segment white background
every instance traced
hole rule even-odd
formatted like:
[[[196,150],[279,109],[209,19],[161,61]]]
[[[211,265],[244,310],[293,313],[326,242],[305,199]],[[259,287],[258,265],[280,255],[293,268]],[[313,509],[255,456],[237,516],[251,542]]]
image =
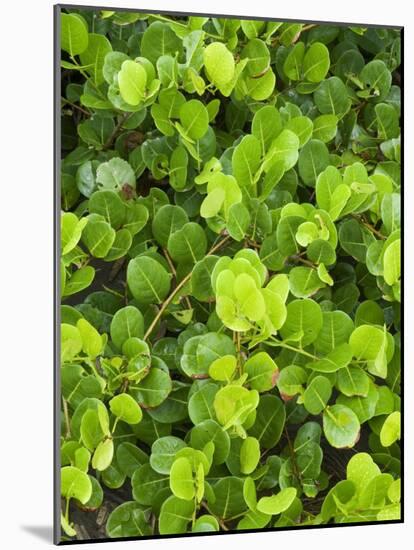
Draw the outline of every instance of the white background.
[[[5,0],[1,5],[0,120],[0,221],[1,227],[0,308],[1,334],[0,377],[0,544],[7,549],[51,546],[53,449],[52,444],[52,384],[53,304],[52,300],[53,246],[52,236],[53,148],[53,19],[52,0]],[[406,377],[405,382],[406,404],[406,524],[296,531],[136,542],[111,543],[111,550],[128,548],[138,544],[145,550],[159,550],[164,545],[171,550],[186,549],[195,544],[201,549],[214,545],[217,549],[233,547],[243,550],[252,547],[300,547],[337,550],[370,546],[376,550],[405,548],[414,538],[414,456],[412,419],[414,415],[414,370],[412,345],[413,327],[408,317],[413,301],[413,180],[413,98],[414,19],[407,0],[349,0],[338,2],[323,0],[299,0],[279,2],[268,0],[209,0],[207,4],[186,0],[151,1],[105,0],[98,2],[90,0],[88,4],[183,11],[203,11],[212,13],[287,18],[401,25],[405,26],[406,75],[405,86],[406,173],[405,204],[406,229],[405,256],[407,289],[405,297],[406,321]],[[81,545],[86,550],[97,545]]]

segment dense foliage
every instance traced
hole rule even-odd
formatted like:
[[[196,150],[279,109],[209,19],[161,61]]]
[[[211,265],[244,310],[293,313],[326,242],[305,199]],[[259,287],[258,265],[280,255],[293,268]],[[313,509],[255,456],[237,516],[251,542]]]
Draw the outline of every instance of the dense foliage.
[[[106,537],[121,537],[391,520],[400,518],[400,113],[399,30],[184,16],[172,17],[125,12],[83,10],[61,13],[62,78],[61,255],[61,389],[62,393],[61,480],[63,537],[82,537],[82,518],[104,508]]]

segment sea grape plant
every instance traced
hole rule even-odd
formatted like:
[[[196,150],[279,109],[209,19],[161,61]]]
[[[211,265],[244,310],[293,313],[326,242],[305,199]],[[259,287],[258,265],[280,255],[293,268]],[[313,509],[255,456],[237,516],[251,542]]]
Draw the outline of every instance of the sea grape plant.
[[[61,481],[63,538],[110,538],[400,520],[400,302],[401,298],[400,159],[400,30],[390,29],[97,10],[61,10],[61,285]]]

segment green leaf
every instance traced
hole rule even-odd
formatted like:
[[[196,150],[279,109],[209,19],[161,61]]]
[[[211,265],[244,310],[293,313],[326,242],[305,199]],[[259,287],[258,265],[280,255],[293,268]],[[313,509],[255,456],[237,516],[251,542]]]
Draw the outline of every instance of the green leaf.
[[[329,49],[322,43],[318,42],[314,42],[306,52],[303,61],[303,74],[305,79],[311,82],[320,82],[325,78],[330,66]]]
[[[108,53],[112,52],[112,46],[109,40],[101,34],[89,33],[88,36],[88,43],[87,48],[80,52],[80,59],[82,64],[90,75],[97,86],[101,85],[104,82],[103,69],[105,58]]]
[[[132,395],[143,408],[155,407],[161,404],[168,396],[172,388],[172,383],[169,374],[158,368],[151,368],[149,373],[141,380],[134,387],[131,391]]]
[[[123,62],[129,59],[128,55],[122,52],[116,51],[110,51],[105,57],[103,67],[103,75],[105,80],[108,84],[112,84],[116,81],[116,77],[121,69]]]
[[[244,503],[243,492],[243,480],[236,477],[223,477],[214,485],[213,490],[214,496],[208,497],[208,502],[209,508],[213,514],[225,520],[241,513],[247,509],[247,505]]]
[[[247,360],[244,365],[244,372],[248,374],[248,378],[247,380],[251,388],[260,392],[269,391],[275,386],[279,374],[279,370],[276,364],[266,352],[258,352]]]
[[[99,258],[103,258],[107,255],[115,240],[116,234],[115,230],[106,221],[102,221],[90,219],[82,232],[82,241],[88,249],[92,256]]]
[[[230,449],[230,438],[227,432],[223,430],[219,424],[213,420],[208,419],[198,423],[191,431],[190,438],[191,447],[202,450],[204,449],[206,444],[212,442],[214,445],[213,464],[222,464],[227,459]]]
[[[305,52],[305,46],[303,42],[298,42],[287,55],[283,66],[283,70],[286,76],[291,80],[296,81],[301,79],[302,72],[302,68],[303,60]]]
[[[369,386],[369,377],[361,368],[354,366],[347,366],[339,370],[337,380],[337,386],[341,393],[347,396],[352,396],[356,395],[364,397],[368,396]]]
[[[89,213],[98,214],[104,217],[109,224],[115,229],[118,229],[124,222],[127,209],[118,194],[112,190],[103,190],[93,193],[89,199],[88,205]]]
[[[134,235],[140,232],[145,226],[147,222],[149,217],[149,213],[147,208],[143,205],[139,204],[128,204],[126,210],[125,223],[123,224],[123,228],[129,231],[130,235]]]
[[[195,508],[195,502],[181,499],[173,495],[166,500],[164,502],[161,507],[159,519],[159,531],[161,535],[170,534],[181,534],[186,532],[189,523],[192,519]]]
[[[204,64],[209,81],[215,86],[220,89],[231,81],[234,75],[235,67],[233,56],[224,44],[220,42],[211,42],[205,49],[203,54],[204,60]]]
[[[178,146],[173,152],[171,156],[170,163],[170,174],[169,172],[171,186],[177,190],[181,190],[185,188],[187,184],[187,178],[188,156],[186,149],[182,146]]]
[[[166,247],[171,234],[180,229],[189,221],[186,213],[184,209],[178,206],[168,204],[163,206],[159,209],[154,217],[152,225],[152,230],[155,238],[161,246]]]
[[[371,480],[380,475],[381,471],[368,453],[362,452],[354,455],[349,461],[347,466],[346,475],[347,479],[353,482],[358,489],[360,493],[362,493]]]
[[[349,364],[352,359],[352,351],[350,346],[346,342],[336,347],[323,358],[312,363],[308,363],[308,367],[318,372],[329,373],[333,373],[345,367]]]
[[[246,503],[251,511],[256,511],[257,505],[257,495],[256,488],[254,480],[250,477],[246,477],[244,481],[243,492],[244,499]]]
[[[61,512],[61,527],[64,532],[67,536],[72,537],[76,536],[76,530],[71,526],[69,522]]]
[[[203,386],[190,397],[188,404],[188,408],[189,416],[194,425],[197,425],[206,420],[215,419],[214,402],[215,396],[219,388],[216,384],[209,383]]]
[[[127,270],[127,278],[128,286],[133,296],[140,304],[161,303],[167,295],[170,289],[170,276],[164,267],[159,262],[149,257],[141,256],[135,258],[129,262]]]
[[[227,228],[230,235],[233,239],[237,241],[241,241],[245,236],[248,230],[251,220],[250,214],[247,208],[241,202],[233,204],[229,209],[227,224]]]
[[[313,124],[313,138],[321,141],[325,143],[332,141],[335,137],[337,130],[338,116],[331,114],[327,114],[325,115],[321,115],[314,119]]]
[[[110,465],[112,461],[114,452],[114,444],[112,439],[105,439],[99,443],[93,455],[92,460],[92,467],[99,471],[106,470]]]
[[[266,449],[269,449],[275,446],[279,441],[282,434],[286,418],[286,413],[285,408],[281,400],[274,395],[269,394],[265,394],[260,397],[259,404],[257,408],[255,421],[253,425],[249,430],[249,434],[257,438],[262,446]]]
[[[244,82],[246,95],[250,96],[254,100],[259,101],[263,101],[269,98],[275,89],[276,81],[276,77],[273,71],[269,68],[264,74],[264,75],[257,78],[246,76]]]
[[[324,286],[320,279],[316,270],[312,268],[304,267],[295,267],[290,271],[289,280],[290,290],[293,295],[299,298],[306,298],[314,294],[320,288]]]
[[[268,105],[259,109],[255,114],[252,121],[252,134],[261,144],[261,154],[263,155],[268,149],[270,145],[282,130],[281,118],[278,110],[274,106]]]
[[[333,487],[325,498],[321,510],[321,516],[326,523],[331,518],[343,512],[348,502],[355,496],[356,488],[354,482],[347,480],[342,480]]]
[[[61,362],[70,361],[76,356],[77,356],[82,349],[83,344],[82,339],[80,332],[78,328],[66,323],[62,323],[61,328]]]
[[[167,247],[172,259],[177,262],[186,262],[195,263],[200,260],[205,256],[207,249],[207,240],[204,232],[202,228],[199,224],[192,222],[188,222],[181,228],[170,234]]]
[[[219,531],[219,525],[217,520],[214,516],[208,515],[202,515],[197,518],[192,529],[192,532],[214,532]]]
[[[311,414],[316,415],[320,414],[326,407],[332,393],[332,387],[329,379],[324,376],[316,376],[307,387],[304,393],[303,398],[304,406]]]
[[[264,73],[268,68],[270,64],[270,52],[264,41],[257,38],[252,38],[243,49],[241,53],[241,59],[247,59],[246,70],[250,77],[257,77]]]
[[[254,20],[242,20],[241,23],[241,27],[244,33],[248,39],[252,39],[258,36],[261,32],[262,31],[265,24],[264,21]]]
[[[220,424],[227,428],[233,425],[242,425],[248,416],[250,412],[256,408],[259,401],[259,396],[256,390],[248,390],[242,386],[234,385],[229,385],[220,389],[216,394],[214,400],[214,411]]]
[[[386,331],[377,327],[369,325],[361,325],[352,332],[349,341],[353,355],[358,360],[363,360],[367,362],[369,372],[378,376],[385,378],[387,374],[387,353],[388,344]]]
[[[352,320],[345,312],[339,311],[324,311],[322,314],[322,326],[318,335],[318,337],[314,344],[317,351],[318,352],[326,354],[332,351],[337,347],[345,343],[347,343],[354,327]]]
[[[202,138],[208,130],[209,118],[207,109],[201,101],[193,99],[183,104],[180,110],[180,121],[187,136],[192,139],[197,140]]]
[[[277,243],[279,249],[282,254],[286,256],[295,254],[299,252],[299,246],[295,237],[297,231],[299,227],[303,222],[304,218],[297,216],[287,216],[282,218],[278,224],[276,229]]]
[[[157,472],[161,474],[169,474],[172,465],[178,451],[186,447],[186,443],[177,437],[170,436],[158,438],[151,447],[150,463],[151,467]]]
[[[226,334],[212,333],[208,333],[200,337],[196,350],[196,360],[200,371],[206,373],[214,361],[227,355],[235,355],[235,347],[231,339]]]
[[[384,62],[379,59],[374,59],[365,65],[360,74],[359,77],[365,88],[368,88],[370,94],[372,94],[376,102],[384,100],[388,95],[391,85],[392,78],[389,70]]]
[[[118,349],[122,349],[125,342],[130,338],[136,337],[139,338],[143,338],[144,332],[144,322],[143,317],[139,310],[133,306],[127,306],[118,310],[115,314],[112,319],[110,328],[111,338],[113,342]]]
[[[104,341],[99,333],[87,320],[83,319],[79,319],[76,324],[78,330],[80,334],[82,341],[82,351],[92,359],[94,359],[102,353],[104,345]]]
[[[106,526],[106,532],[110,538],[129,537],[139,537],[152,535],[152,530],[148,516],[143,507],[136,502],[131,501],[129,502],[125,502],[116,507],[111,513],[108,518]]]
[[[293,132],[298,137],[299,141],[299,146],[302,147],[307,143],[312,136],[313,127],[313,123],[311,119],[305,116],[297,116],[290,119],[286,124],[285,128]]]
[[[367,230],[355,219],[351,219],[344,222],[341,226],[339,232],[339,240],[343,249],[356,259],[361,262],[365,263],[368,247],[375,240],[372,234]]]
[[[284,128],[280,133],[273,141],[264,159],[263,167],[265,172],[268,172],[275,163],[279,161],[283,161],[284,170],[289,170],[296,164],[299,155],[298,150],[300,142],[298,136],[292,131]]]
[[[60,18],[60,34],[61,48],[68,53],[72,57],[85,51],[88,46],[88,39],[89,37],[86,24],[82,18],[74,14],[61,13]]]
[[[325,435],[330,445],[336,448],[342,448],[353,447],[359,438],[360,428],[360,423],[355,413],[349,408],[340,404],[336,404],[325,409],[323,416],[323,427]]]
[[[132,492],[134,500],[143,505],[152,505],[156,500],[158,493],[169,487],[169,476],[160,474],[153,470],[149,463],[145,463],[134,470],[131,480]]]
[[[382,200],[381,205],[381,215],[387,234],[390,234],[396,230],[400,228],[400,213],[401,199],[399,194],[395,193],[385,193]]]
[[[342,80],[335,76],[333,76],[323,81],[315,92],[314,95],[314,101],[321,114],[332,114],[338,116],[340,119],[349,109],[352,101],[349,99],[347,89]]]
[[[316,183],[316,196],[319,207],[327,211],[330,215],[332,220],[336,220],[341,214],[351,195],[351,191],[350,187],[342,182],[342,178],[337,168],[329,165],[324,171],[319,174]]]
[[[170,472],[170,486],[171,490],[176,497],[189,501],[191,501],[195,496],[195,482],[193,476],[191,464],[187,458],[182,457],[176,459],[173,463]]]
[[[92,484],[89,477],[86,473],[75,467],[71,466],[66,466],[61,469],[60,479],[61,491],[61,495],[67,499],[75,498],[84,504],[89,500],[92,494]]]
[[[116,157],[99,165],[97,170],[96,181],[102,187],[109,189],[120,191],[126,184],[133,188],[136,186],[136,181],[134,172],[129,163],[122,159]]]
[[[289,508],[296,496],[297,490],[292,487],[284,489],[275,495],[268,497],[262,497],[258,502],[257,507],[257,511],[271,515],[276,515],[280,514]]]
[[[385,251],[383,260],[384,266],[384,278],[386,283],[392,286],[400,279],[401,273],[401,243],[400,239],[394,241],[387,247]]]
[[[211,277],[215,264],[217,263],[218,257],[213,255],[210,255],[196,263],[192,272],[191,281],[191,291],[193,296],[200,301],[209,301],[215,296],[211,285]]]
[[[375,111],[377,119],[378,133],[378,137],[383,140],[388,140],[394,138],[398,138],[400,132],[398,114],[394,107],[385,103],[380,103],[375,106]]]
[[[363,423],[369,420],[374,416],[379,398],[379,393],[376,387],[372,381],[370,381],[368,393],[367,393],[366,397],[352,396],[354,397],[348,397],[344,395],[339,395],[337,399],[337,403],[351,409],[357,417],[360,423]]]
[[[141,55],[146,58],[154,64],[155,64],[158,58],[168,54],[175,55],[182,52],[182,42],[173,31],[167,23],[156,21],[149,25],[142,36],[141,47]]]
[[[61,238],[62,256],[72,251],[78,243],[81,237],[84,228],[88,222],[87,218],[82,218],[80,221],[77,216],[70,212],[64,212],[61,217]]]
[[[261,148],[259,140],[253,135],[249,135],[244,137],[234,150],[232,158],[232,162],[233,174],[236,179],[238,184],[243,187],[251,187],[255,182],[255,176],[260,164],[261,158]]]
[[[381,429],[380,436],[381,445],[384,447],[388,447],[400,439],[401,435],[400,436],[401,428],[400,426],[401,422],[401,416],[400,412],[396,411],[387,416]]]
[[[137,446],[129,442],[124,442],[118,445],[116,449],[116,459],[119,470],[129,477],[132,477],[137,468],[144,464],[148,463],[148,455]]]
[[[305,144],[299,155],[298,165],[300,177],[306,185],[315,186],[318,175],[329,165],[329,153],[327,147],[322,141],[316,139],[312,139]]]
[[[113,414],[118,418],[123,421],[129,424],[136,424],[140,422],[142,418],[142,412],[139,406],[133,398],[129,395],[124,393],[114,396],[109,402],[110,409]]]
[[[232,355],[225,355],[216,359],[209,367],[209,374],[212,379],[219,381],[229,381],[231,378],[237,366],[237,362],[236,358]]]
[[[135,106],[142,102],[144,98],[147,79],[147,74],[143,66],[140,64],[130,60],[127,60],[123,62],[120,72],[118,74],[118,81],[121,97],[130,105]]]
[[[287,305],[287,319],[280,332],[284,339],[288,338],[299,333],[302,334],[300,341],[302,346],[306,346],[315,341],[322,327],[323,319],[321,308],[315,301],[306,298],[294,300]]]
[[[307,380],[307,375],[306,371],[302,368],[298,366],[294,365],[290,365],[282,369],[277,384],[280,394],[284,399],[292,397],[297,394],[303,394],[303,386]]]
[[[240,449],[240,458],[241,472],[247,475],[253,472],[256,468],[259,462],[260,458],[260,447],[259,442],[256,438],[249,436],[244,440]]]

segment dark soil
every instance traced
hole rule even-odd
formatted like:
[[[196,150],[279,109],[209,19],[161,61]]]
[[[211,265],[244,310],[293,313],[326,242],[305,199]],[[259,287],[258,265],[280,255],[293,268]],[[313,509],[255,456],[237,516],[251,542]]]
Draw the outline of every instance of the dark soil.
[[[94,511],[86,510],[82,509],[75,505],[71,505],[70,516],[72,522],[77,533],[76,540],[81,540],[104,539],[108,538],[105,527],[109,515],[116,507],[125,502],[133,500],[130,485],[127,481],[122,488],[115,490],[108,489],[102,484],[104,492],[104,500],[100,508]],[[65,536],[62,532],[62,540]]]

